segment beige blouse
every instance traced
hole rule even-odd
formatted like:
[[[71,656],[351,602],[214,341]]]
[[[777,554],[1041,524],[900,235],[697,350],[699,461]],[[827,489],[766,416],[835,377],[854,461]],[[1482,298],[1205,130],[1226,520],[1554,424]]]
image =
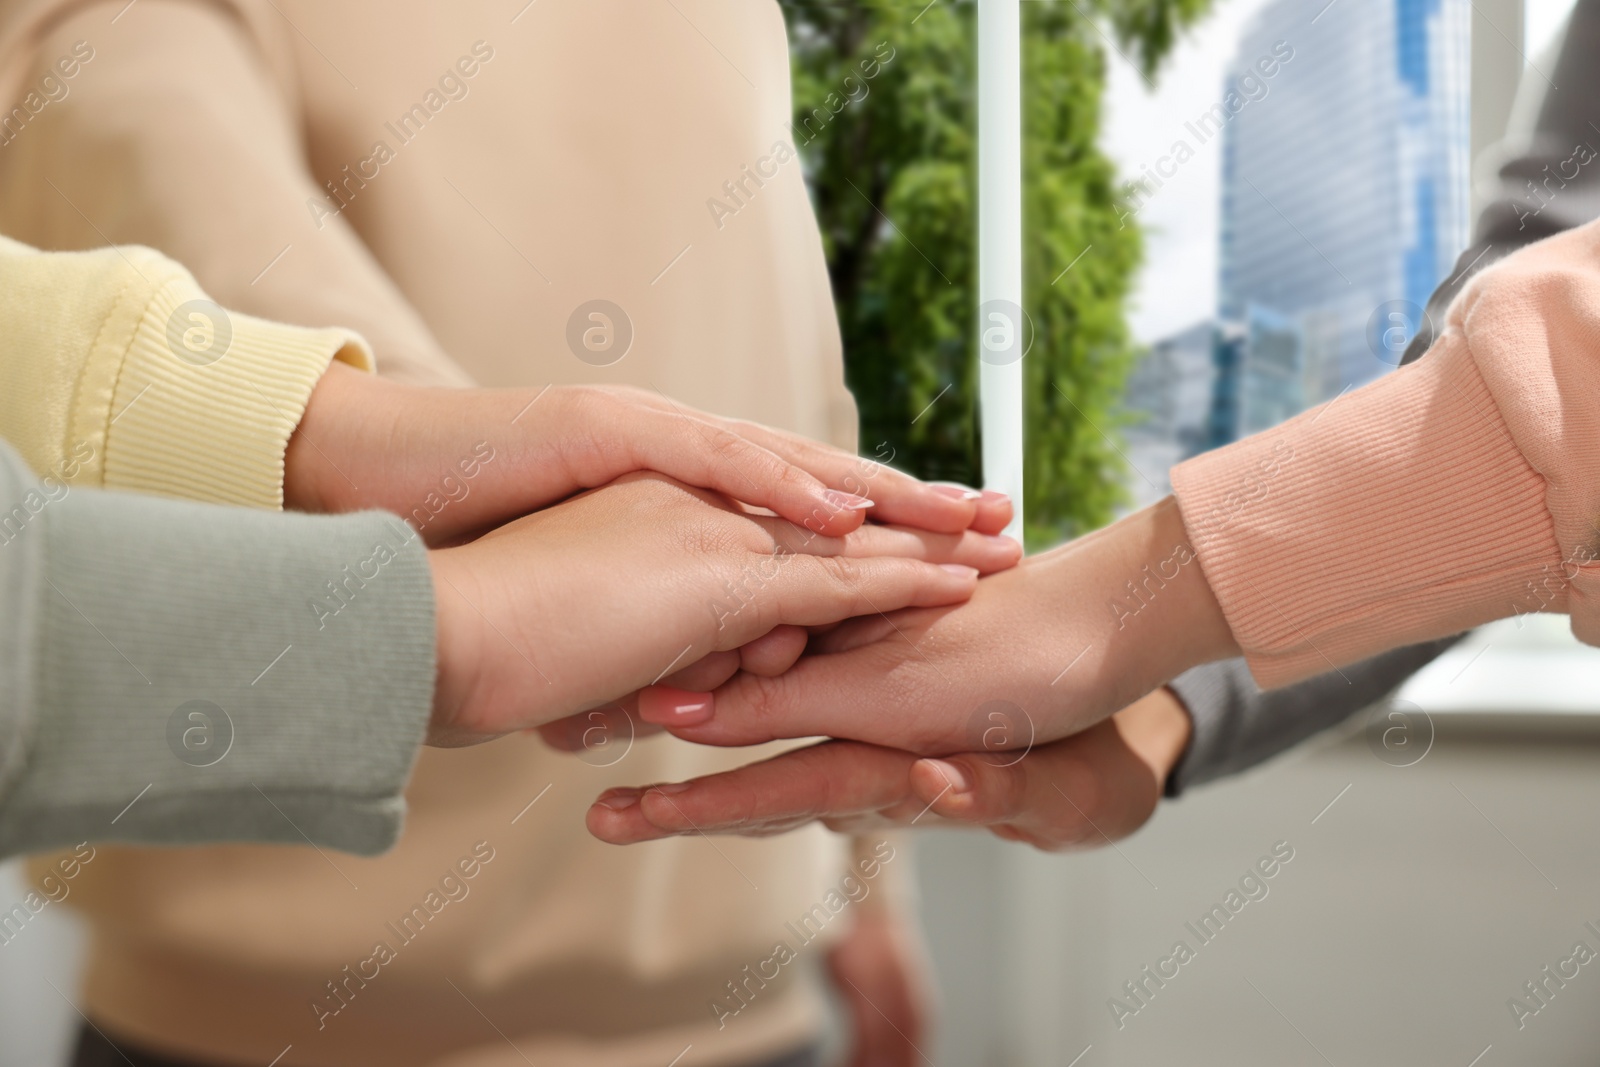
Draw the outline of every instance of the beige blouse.
[[[291,0],[0,0],[0,98],[21,108],[0,119],[0,232],[48,249],[138,241],[177,257],[221,304],[291,322],[354,327],[370,340],[381,372],[412,381],[501,384],[628,382],[701,407],[852,445],[854,424],[821,244],[792,145],[787,47],[781,13],[771,0],[466,0],[449,3]],[[523,737],[469,750],[425,752],[409,790],[409,828],[393,853],[370,860],[295,848],[103,849],[71,896],[93,925],[86,1009],[115,1033],[194,1057],[295,1064],[664,1065],[692,1044],[682,1064],[738,1064],[781,1053],[816,1034],[815,944],[719,1029],[713,1002],[838,880],[843,849],[819,828],[769,840],[682,839],[619,850],[588,838],[582,812],[606,786],[697,775],[750,759],[657,737],[570,758]],[[371,977],[375,945],[481,842],[494,853],[469,886]],[[80,41],[93,53],[68,79],[54,65]],[[592,300],[622,309],[591,320]]]

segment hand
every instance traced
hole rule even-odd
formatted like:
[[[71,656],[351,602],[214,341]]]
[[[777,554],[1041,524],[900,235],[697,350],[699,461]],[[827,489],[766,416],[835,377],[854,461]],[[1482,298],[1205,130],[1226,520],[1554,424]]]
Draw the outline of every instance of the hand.
[[[767,676],[782,674],[801,657],[811,636],[805,627],[781,625],[736,650],[713,652],[672,674],[638,694],[631,694],[608,706],[596,708],[539,725],[537,732],[547,744],[558,751],[581,752],[604,739],[621,736],[646,737],[665,731],[663,724],[684,709],[693,709],[710,699],[710,693],[742,670]],[[940,562],[975,561],[973,556],[948,550],[938,553]],[[641,695],[656,722],[640,721],[636,715]],[[936,539],[923,533],[915,539],[923,544]],[[868,527],[874,539],[886,528]],[[912,558],[909,543],[901,554]]]
[[[868,898],[855,907],[851,928],[842,940],[829,949],[826,959],[828,970],[849,1013],[854,1041],[847,1067],[916,1067],[923,1058],[918,1046],[925,1042],[931,994],[927,985],[930,966],[918,932],[897,910]]]
[[[397,384],[334,362],[319,382],[285,454],[285,504],[299,510],[337,512],[377,507],[403,515],[435,546],[451,543],[632,472],[652,470],[774,512],[816,532],[838,537],[860,526],[869,507],[877,520],[951,534],[968,528],[997,535],[1011,518],[1011,503],[1001,494],[927,484],[882,465],[789,433],[700,413],[651,392],[615,387],[548,387],[544,390],[426,388]]]
[[[661,706],[641,699],[641,716],[665,722],[673,733],[692,741],[718,745],[747,745],[780,738],[822,736],[861,741],[930,756],[1044,743],[1081,731],[1197,664],[1237,654],[1233,638],[1189,546],[1175,502],[1168,500],[982,582],[968,605],[919,609],[850,621],[813,641],[813,654],[777,678],[743,673],[691,708],[660,717]],[[1008,736],[995,742],[994,715],[1012,720]]]
[[[608,790],[590,810],[587,821],[591,832],[604,841],[620,844],[702,832],[766,837],[817,820],[837,831],[858,834],[895,827],[984,826],[997,836],[1050,851],[1096,847],[1126,836],[1142,826],[1154,811],[1171,770],[1186,749],[1193,726],[1186,708],[1163,687],[1079,734],[1022,752],[1007,750],[968,753],[937,760],[859,742],[833,741],[785,753],[748,766],[665,788]]]
[[[980,571],[1011,565],[1021,550],[1012,540],[970,532],[950,536],[871,525],[840,538],[821,536],[780,519],[748,513],[714,493],[692,489],[659,476],[631,475],[611,485],[530,515],[462,546],[430,552],[436,594],[439,668],[430,744],[466,744],[539,724],[618,699],[711,652],[735,650],[780,626],[822,626],[863,612],[959,602],[970,595]],[[905,558],[908,551],[937,561]]]

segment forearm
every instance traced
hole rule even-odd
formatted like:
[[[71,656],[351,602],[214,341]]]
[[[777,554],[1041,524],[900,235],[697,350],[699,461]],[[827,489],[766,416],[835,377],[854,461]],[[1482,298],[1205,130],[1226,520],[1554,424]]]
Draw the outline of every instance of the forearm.
[[[1060,736],[1130,704],[1192,666],[1234,656],[1239,651],[1220,606],[1211,589],[1175,500],[1171,497],[1029,562],[1040,568],[1031,577],[1059,603],[1068,605],[1068,665],[1048,687],[1056,701],[1066,701],[1072,728],[1053,727],[1049,734]],[[1091,702],[1079,706],[1071,695],[1080,683]],[[1081,659],[1073,659],[1073,645],[1082,646]]]
[[[51,495],[34,511],[26,503],[39,489],[7,449],[0,458],[0,488],[30,516],[0,544],[0,581],[12,622],[4,634],[0,762],[0,854],[93,840],[184,843],[242,840],[316,844],[365,853],[381,851],[396,839],[405,807],[401,791],[429,719],[434,673],[434,619],[427,556],[393,516],[306,517],[217,507],[82,489]]]

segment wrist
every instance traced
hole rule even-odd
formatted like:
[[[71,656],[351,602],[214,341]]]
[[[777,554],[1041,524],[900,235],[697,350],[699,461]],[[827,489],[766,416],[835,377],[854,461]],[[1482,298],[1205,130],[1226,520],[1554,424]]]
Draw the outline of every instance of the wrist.
[[[1158,608],[1153,620],[1159,633],[1158,641],[1165,650],[1162,684],[1194,666],[1239,655],[1239,649],[1220,604],[1207,578],[1185,525],[1175,497],[1168,496],[1149,509],[1152,547],[1173,546],[1171,554],[1180,571],[1169,587],[1174,595]]]
[[[1237,655],[1238,650],[1227,621],[1205,575],[1174,498],[1170,496],[1107,529],[1120,533],[1116,564],[1107,574],[1113,587],[1108,603],[1110,643],[1114,665],[1126,672],[1137,693],[1146,693],[1197,665]]]
[[[434,593],[435,613],[435,677],[433,703],[427,738],[427,744],[449,747],[468,743],[476,739],[462,729],[460,712],[467,703],[475,672],[471,657],[476,646],[471,633],[471,609],[464,601],[460,590],[463,578],[457,549],[434,549],[427,552]]]
[[[1047,665],[1055,679],[1041,678],[1058,697],[1053,701],[1061,716],[1046,729],[1051,736],[1066,736],[1131,704],[1193,666],[1237,654],[1234,639],[1189,540],[1175,501],[1170,498],[1026,563],[1029,584],[1047,598],[1053,646],[1062,649],[1070,668]]]
[[[307,402],[305,411],[286,447],[284,462],[284,505],[286,509],[330,513],[354,510],[366,505],[358,498],[357,482],[363,477],[358,442],[375,421],[382,420],[389,408],[384,402],[389,387],[368,373],[335,360],[322,375]]]
[[[1188,710],[1171,690],[1162,686],[1114,715],[1114,721],[1125,743],[1151,771],[1159,790],[1164,790],[1169,776],[1187,749],[1193,733],[1193,722]]]

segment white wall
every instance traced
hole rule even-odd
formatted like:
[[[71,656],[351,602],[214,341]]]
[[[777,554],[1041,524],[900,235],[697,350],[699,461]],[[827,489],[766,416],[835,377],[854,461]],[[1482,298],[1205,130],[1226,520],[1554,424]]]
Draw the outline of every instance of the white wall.
[[[49,904],[12,939],[0,945],[0,1067],[51,1067],[64,1062],[80,1021],[76,1010],[65,998],[76,995],[83,941],[81,926],[66,909]],[[19,860],[0,864],[0,911],[7,911],[27,895]]]
[[[1435,745],[1415,767],[1390,767],[1373,756],[1360,725],[1242,777],[1201,789],[1163,806],[1149,826],[1115,850],[1048,856],[972,835],[945,833],[924,839],[925,920],[946,995],[942,1032],[926,1053],[939,1066],[1068,1065],[1090,1045],[1077,1067],[1333,1064],[1366,1067],[1468,1066],[1491,1044],[1480,1064],[1593,1065],[1600,1042],[1600,959],[1586,967],[1520,1030],[1506,1003],[1547,964],[1556,965],[1580,939],[1599,953],[1600,894],[1600,721],[1571,711],[1521,716],[1437,713]],[[1220,899],[1251,863],[1283,839],[1296,855],[1270,883],[1267,897],[1248,905],[1204,948],[1185,927]],[[1106,1002],[1182,938],[1197,955],[1119,1031]],[[1588,691],[1600,708],[1600,665]]]

